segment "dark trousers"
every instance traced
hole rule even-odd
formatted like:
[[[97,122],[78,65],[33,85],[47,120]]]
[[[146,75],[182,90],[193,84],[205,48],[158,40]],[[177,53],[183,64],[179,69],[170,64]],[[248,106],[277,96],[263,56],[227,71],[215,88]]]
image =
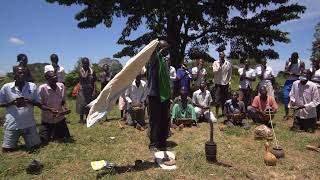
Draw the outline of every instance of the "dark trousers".
[[[294,117],[293,126],[296,130],[297,129],[305,131],[315,131],[316,127],[316,118],[303,119],[296,116]]]
[[[168,136],[169,130],[169,125],[170,121],[168,116],[169,114],[169,100],[165,101],[166,102],[161,102],[159,97],[154,96],[150,96],[148,97],[149,103],[149,114],[150,112],[149,119],[150,127],[149,131],[150,131],[149,135],[150,141],[150,145],[148,146],[155,146],[159,148],[166,148],[166,140]]]
[[[247,110],[247,107],[251,105],[252,101],[252,96],[253,92],[252,89],[248,88],[250,89],[240,89],[240,90],[242,94],[242,100],[244,103]]]
[[[50,141],[50,140],[59,139],[61,140],[64,139],[70,138],[70,135],[69,130],[65,121],[65,119],[55,124],[45,123],[47,122],[42,122],[40,127],[39,129],[39,133],[42,143],[46,143]]]

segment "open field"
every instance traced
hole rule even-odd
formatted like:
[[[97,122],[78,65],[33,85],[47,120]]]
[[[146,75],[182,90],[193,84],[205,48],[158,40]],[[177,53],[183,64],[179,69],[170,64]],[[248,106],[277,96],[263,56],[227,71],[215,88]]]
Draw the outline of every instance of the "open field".
[[[288,130],[292,122],[284,122],[281,120],[283,115],[282,108],[276,116],[276,132],[281,145],[285,149],[286,157],[278,162],[277,166],[273,167],[266,167],[263,162],[264,150],[264,141],[254,140],[253,127],[247,131],[240,128],[228,129],[225,131],[219,131],[217,123],[215,126],[215,138],[218,148],[218,159],[221,165],[209,164],[205,161],[204,144],[209,138],[209,125],[201,122],[200,127],[186,128],[181,131],[175,130],[173,136],[169,138],[172,149],[176,154],[178,169],[173,171],[165,171],[153,166],[153,155],[148,150],[148,139],[146,135],[146,131],[141,132],[131,127],[125,126],[125,129],[120,129],[118,125],[119,112],[116,106],[109,116],[110,121],[99,123],[90,129],[78,123],[79,116],[74,113],[68,114],[69,126],[70,131],[74,138],[74,142],[66,143],[52,142],[31,155],[22,150],[9,154],[0,153],[0,179],[95,179],[98,173],[92,170],[90,166],[91,161],[103,159],[117,164],[122,167],[117,171],[104,175],[102,179],[319,179],[320,175],[320,157],[318,153],[306,150],[304,145],[320,143],[320,134],[318,130],[315,134],[299,133],[295,133]],[[33,159],[40,160],[44,165],[43,172],[39,175],[28,175],[25,171],[25,166]],[[146,161],[141,167],[134,167],[134,161],[138,159]],[[75,109],[75,101],[69,101],[69,108]],[[36,112],[37,122],[39,122],[39,111],[37,108]],[[1,128],[0,133],[2,142],[3,129]],[[110,139],[113,135],[114,140]],[[0,113],[3,114],[3,108]]]

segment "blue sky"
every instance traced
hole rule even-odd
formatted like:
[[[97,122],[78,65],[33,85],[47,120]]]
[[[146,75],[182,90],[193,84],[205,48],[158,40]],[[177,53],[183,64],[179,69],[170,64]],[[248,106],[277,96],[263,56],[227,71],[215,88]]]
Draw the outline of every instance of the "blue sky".
[[[61,64],[68,70],[73,69],[75,63],[78,58],[84,56],[89,57],[94,63],[105,57],[112,57],[113,54],[121,50],[122,46],[117,45],[116,42],[125,24],[125,19],[114,19],[113,27],[108,29],[101,25],[93,29],[78,29],[76,20],[74,20],[74,16],[81,8],[77,6],[66,7],[47,3],[43,0],[30,0],[26,1],[16,0],[8,0],[2,2],[0,8],[0,21],[1,25],[0,32],[0,72],[1,74],[11,70],[11,67],[16,64],[16,55],[20,53],[27,53],[30,63],[41,62],[49,62],[49,57],[51,53],[58,53]],[[281,30],[290,32],[291,43],[287,44],[277,43],[274,49],[279,52],[280,56],[279,60],[274,61],[270,61],[270,64],[276,72],[283,69],[284,62],[290,55],[294,51],[299,52],[301,59],[305,60],[309,65],[310,50],[313,39],[314,27],[320,20],[320,0],[293,0],[308,7],[301,19],[288,22],[280,25]],[[212,49],[209,51],[212,56],[217,57],[217,53]],[[128,56],[120,60],[123,64],[128,60]]]

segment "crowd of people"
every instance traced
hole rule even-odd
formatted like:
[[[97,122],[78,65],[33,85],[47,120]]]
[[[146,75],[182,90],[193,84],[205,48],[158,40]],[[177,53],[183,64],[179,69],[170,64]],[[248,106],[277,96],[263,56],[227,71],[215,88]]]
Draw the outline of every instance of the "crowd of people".
[[[170,134],[170,128],[180,128],[196,126],[202,121],[216,123],[218,117],[224,117],[224,124],[229,127],[240,126],[246,129],[250,129],[250,121],[269,125],[269,120],[274,117],[278,109],[278,104],[275,97],[274,88],[275,75],[271,67],[267,65],[266,59],[261,59],[260,64],[255,68],[251,65],[249,60],[245,60],[237,70],[240,78],[238,90],[230,92],[230,84],[232,76],[232,71],[237,68],[226,58],[224,51],[219,52],[219,59],[213,62],[211,69],[214,76],[209,78],[204,59],[197,59],[195,67],[190,68],[184,62],[177,70],[170,64],[170,58],[166,58],[165,52],[168,47],[167,42],[161,42],[146,66],[119,98],[119,108],[127,124],[143,131],[148,123],[150,143],[149,150],[166,149],[166,140]],[[65,115],[71,113],[66,104],[65,70],[59,63],[58,55],[54,54],[50,56],[51,64],[44,67],[44,75],[46,82],[38,87],[34,84],[32,75],[27,65],[29,60],[24,53],[17,56],[18,65],[13,67],[14,81],[3,85],[0,91],[0,107],[6,108],[2,149],[6,152],[15,150],[20,136],[24,138],[27,147],[31,149],[36,148],[53,140],[59,139],[66,140],[71,137],[69,132]],[[298,53],[294,52],[286,63],[284,70],[286,81],[284,85],[284,101],[285,113],[284,120],[288,120],[290,116],[289,109],[293,109],[293,123],[292,130],[299,131],[316,132],[316,123],[320,116],[320,100],[319,96],[320,82],[320,60],[312,61],[312,69],[306,69],[303,61],[299,59]],[[80,117],[79,123],[85,123],[89,110],[88,104],[97,96],[96,84],[97,78],[88,58],[82,58],[79,73],[79,79],[78,90],[76,94],[76,111]],[[109,83],[113,76],[107,64],[104,64],[98,78],[101,83],[101,91]],[[37,131],[34,115],[34,106],[41,108],[41,125]],[[213,78],[214,88],[208,88],[207,82]],[[211,110],[211,105],[215,105],[215,114]],[[258,81],[255,89],[253,81]],[[146,113],[149,120],[146,124]],[[254,93],[257,88],[258,94]]]

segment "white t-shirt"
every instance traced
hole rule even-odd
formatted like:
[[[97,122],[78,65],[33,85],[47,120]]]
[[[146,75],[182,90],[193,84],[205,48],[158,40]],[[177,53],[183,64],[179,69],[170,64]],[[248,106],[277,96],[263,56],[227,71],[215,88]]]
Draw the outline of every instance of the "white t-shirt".
[[[170,83],[171,89],[173,86],[173,82],[176,81],[176,69],[172,66],[171,65],[169,71],[170,79]]]
[[[194,80],[195,78],[195,84],[196,86],[200,86],[200,83],[205,80],[205,76],[207,75],[207,72],[205,68],[201,68],[199,72],[199,68],[197,67],[193,67],[192,70],[192,76]]]
[[[238,72],[240,76],[242,75],[244,70],[245,70],[245,77],[250,78],[255,78],[256,76],[256,71],[254,69],[250,68],[247,70],[244,69],[246,68],[240,68],[239,67]],[[249,79],[245,79],[241,81],[240,82],[239,88],[241,89],[245,89],[252,88],[252,81],[248,80]]]
[[[269,66],[267,66],[265,71],[264,72],[263,76],[263,80],[261,80],[260,84],[260,88],[261,86],[265,86],[272,83],[271,80],[267,80],[265,79],[273,77],[275,76],[271,67]],[[262,67],[260,66],[259,65],[256,69],[256,75],[260,76],[262,73]]]
[[[209,107],[212,101],[212,98],[210,92],[207,90],[206,90],[203,92],[199,89],[193,93],[193,97],[192,99],[193,103],[198,104],[202,106]]]

